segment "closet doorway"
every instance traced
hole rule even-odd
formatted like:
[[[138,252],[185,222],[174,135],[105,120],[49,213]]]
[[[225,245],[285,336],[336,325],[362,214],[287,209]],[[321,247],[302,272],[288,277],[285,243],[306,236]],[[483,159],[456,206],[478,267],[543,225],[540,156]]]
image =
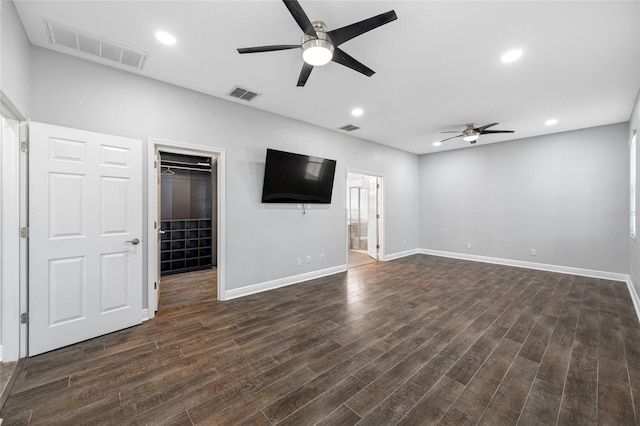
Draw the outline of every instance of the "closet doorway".
[[[362,265],[380,260],[382,241],[381,237],[382,221],[382,177],[357,173],[348,173],[347,178],[347,264],[349,268]]]
[[[193,304],[217,300],[218,277],[217,270],[217,241],[218,159],[216,155],[206,156],[160,151],[158,153],[158,215],[159,219],[158,234],[158,264],[159,286],[157,306],[159,311]]]

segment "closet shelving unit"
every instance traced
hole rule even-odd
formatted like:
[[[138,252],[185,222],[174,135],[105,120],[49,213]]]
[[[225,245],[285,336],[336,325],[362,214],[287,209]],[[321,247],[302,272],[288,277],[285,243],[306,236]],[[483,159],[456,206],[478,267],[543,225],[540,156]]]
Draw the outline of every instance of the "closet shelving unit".
[[[205,218],[203,219],[189,219],[165,220],[161,221],[161,261],[161,274],[166,275],[197,270],[210,268],[212,264],[212,219]]]

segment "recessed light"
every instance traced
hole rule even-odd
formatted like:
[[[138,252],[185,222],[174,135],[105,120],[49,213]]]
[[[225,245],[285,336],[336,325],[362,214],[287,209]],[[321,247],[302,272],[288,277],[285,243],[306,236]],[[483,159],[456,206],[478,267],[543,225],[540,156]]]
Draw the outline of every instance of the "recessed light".
[[[510,63],[516,61],[521,58],[522,54],[523,54],[522,50],[518,49],[514,49],[503,54],[500,60],[504,63]]]
[[[176,42],[176,38],[172,35],[166,32],[162,31],[158,31],[155,35],[157,39],[157,40],[166,45],[174,45]]]
[[[549,119],[545,121],[545,125],[550,126],[554,125],[558,123],[558,120],[554,118],[553,119]]]
[[[433,141],[433,146],[436,146],[437,147],[442,145],[442,142],[438,141],[434,142]]]
[[[362,116],[363,114],[363,109],[359,108],[354,108],[351,112],[352,115],[356,117]]]

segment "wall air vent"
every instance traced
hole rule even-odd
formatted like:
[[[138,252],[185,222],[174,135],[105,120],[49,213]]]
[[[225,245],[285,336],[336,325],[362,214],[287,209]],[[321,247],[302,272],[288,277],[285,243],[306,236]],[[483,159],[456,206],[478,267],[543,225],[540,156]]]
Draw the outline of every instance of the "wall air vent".
[[[54,46],[63,48],[59,50],[92,60],[99,58],[109,62],[106,63],[115,62],[128,67],[133,67],[141,70],[147,55],[147,53],[121,45],[81,31],[77,29],[52,21],[45,19],[46,26],[50,42]]]
[[[260,94],[241,87],[236,85],[228,95],[235,98],[240,99],[247,101],[251,101],[252,100]]]
[[[341,127],[338,129],[350,132],[361,128],[356,126],[355,126],[351,124],[347,124],[347,125]]]

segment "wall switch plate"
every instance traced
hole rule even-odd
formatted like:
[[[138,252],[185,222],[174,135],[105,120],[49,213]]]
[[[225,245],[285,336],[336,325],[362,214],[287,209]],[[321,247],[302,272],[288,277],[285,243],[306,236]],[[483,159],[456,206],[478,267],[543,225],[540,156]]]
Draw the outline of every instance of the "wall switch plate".
[[[467,249],[471,249],[471,247],[472,247],[470,242],[468,242],[467,245]]]
[[[297,266],[301,266],[302,262],[301,258],[299,256],[297,259]]]
[[[307,264],[310,264],[311,262],[311,256],[307,256],[306,261]]]
[[[536,256],[537,252],[536,254],[536,249],[531,249],[530,253],[532,256]]]
[[[325,259],[324,253],[321,253],[319,259],[321,260],[319,261],[324,261]]]

